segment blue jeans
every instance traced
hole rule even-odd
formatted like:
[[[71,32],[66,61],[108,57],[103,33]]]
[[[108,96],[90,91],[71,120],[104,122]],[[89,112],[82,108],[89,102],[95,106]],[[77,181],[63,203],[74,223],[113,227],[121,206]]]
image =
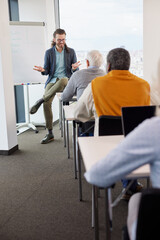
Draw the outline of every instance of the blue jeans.
[[[85,122],[87,123],[80,123],[79,130],[79,131],[78,135],[82,137],[87,136],[94,136],[94,123],[90,122]]]
[[[134,192],[136,189],[137,184],[137,180],[134,180],[132,184],[129,189],[130,190]],[[121,180],[124,188],[126,188],[127,187],[131,180],[121,179],[123,180]]]

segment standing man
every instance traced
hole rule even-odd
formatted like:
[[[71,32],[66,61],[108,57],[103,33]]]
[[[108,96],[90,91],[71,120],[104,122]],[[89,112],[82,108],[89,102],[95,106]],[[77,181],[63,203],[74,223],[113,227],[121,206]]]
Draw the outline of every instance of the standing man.
[[[77,60],[76,55],[74,49],[70,48],[66,45],[66,32],[62,29],[58,28],[53,34],[53,37],[52,48],[48,49],[45,54],[44,63],[44,67],[38,66],[34,66],[34,70],[41,72],[42,75],[48,75],[47,82],[46,80],[45,87],[45,91],[43,96],[44,97],[40,99],[32,106],[30,110],[30,114],[35,114],[43,102],[43,104],[44,114],[46,123],[46,127],[48,131],[47,135],[42,139],[41,144],[46,144],[55,139],[52,131],[53,127],[53,116],[51,106],[56,93],[57,92],[63,91],[68,82],[68,80],[71,76],[74,71],[78,70],[78,68],[80,64]]]

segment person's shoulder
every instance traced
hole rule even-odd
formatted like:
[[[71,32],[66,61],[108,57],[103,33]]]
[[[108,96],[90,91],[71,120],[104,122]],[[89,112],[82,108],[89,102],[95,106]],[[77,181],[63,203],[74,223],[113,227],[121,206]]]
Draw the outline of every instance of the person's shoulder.
[[[141,80],[142,83],[146,83],[148,85],[150,84],[144,79],[140,77],[136,76],[137,80],[138,78],[140,82]]]
[[[131,73],[133,77],[139,81],[140,82],[149,86],[149,83],[145,80],[143,78],[139,77],[138,76]]]
[[[138,77],[138,76],[131,73],[130,72],[130,76],[133,81],[137,83],[139,87],[143,88],[148,89],[149,92],[150,90],[150,85],[147,81],[140,77]]]
[[[97,77],[92,80],[93,83],[94,81],[94,83],[98,81],[102,81],[108,78],[107,77],[107,76],[105,72],[104,71],[104,75],[100,76]],[[103,71],[103,70],[102,69],[102,71]]]
[[[160,137],[160,117],[154,116],[156,117],[153,117],[149,119],[144,120],[138,127],[139,127],[139,134],[141,134],[147,136],[147,139],[150,139],[150,142],[155,139],[159,139]]]
[[[76,76],[82,75],[86,70],[87,69],[81,69],[79,70],[74,72],[72,75],[73,77],[73,75]]]
[[[150,89],[150,84],[145,80],[141,78],[139,78],[139,80],[143,86],[144,85],[146,88]]]
[[[90,73],[89,72],[87,68],[83,69],[81,69],[75,72],[74,71],[74,75],[79,76],[86,74]]]
[[[153,125],[156,124],[160,125],[160,117],[159,116],[155,116],[149,119],[145,120],[147,121],[148,120],[148,124],[152,125],[151,124]]]
[[[71,54],[74,54],[75,52],[75,50],[73,48],[67,47],[68,52],[67,50],[67,52]]]
[[[75,71],[72,75],[69,81],[70,82],[71,81],[75,82],[75,79],[76,81],[79,76],[79,73],[81,70],[78,71]]]
[[[47,55],[48,54],[52,52],[53,52],[54,48],[55,47],[52,47],[46,50]]]
[[[88,71],[91,72],[99,74],[98,76],[104,76],[106,74],[104,70],[98,67],[92,67],[94,68],[90,67],[92,68],[87,68]]]
[[[80,69],[82,70],[75,71],[72,75],[69,81],[71,80],[75,82],[78,82],[80,78],[81,78],[88,73],[87,72],[86,70],[88,69]]]
[[[76,51],[72,48],[68,47],[69,52],[70,51],[74,51],[74,52]]]
[[[79,75],[84,74],[88,73],[88,69],[86,68],[84,69],[79,69],[81,70],[77,71],[77,74],[81,74]]]
[[[106,72],[102,69],[99,68],[98,71],[100,75],[101,73],[101,77],[102,76],[106,75]]]
[[[158,137],[159,139],[160,135],[160,117],[155,117],[157,116],[150,118],[145,120],[141,123],[132,131],[126,136],[127,140],[129,137],[134,137],[135,139],[139,139],[140,137],[144,140],[152,142],[152,140]]]
[[[158,131],[160,130],[160,117],[156,116],[153,117],[145,120],[139,125],[141,128],[142,129],[144,129],[148,131],[148,133],[150,129],[153,134],[155,128],[157,132]]]

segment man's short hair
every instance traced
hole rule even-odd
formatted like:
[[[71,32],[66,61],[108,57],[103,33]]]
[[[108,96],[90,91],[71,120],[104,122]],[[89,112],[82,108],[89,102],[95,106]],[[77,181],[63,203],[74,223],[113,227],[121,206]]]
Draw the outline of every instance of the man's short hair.
[[[57,34],[61,35],[64,34],[66,35],[66,33],[64,29],[62,29],[58,28],[58,30],[57,28],[53,34],[54,39],[56,37],[56,33]]]
[[[97,50],[93,50],[89,52],[88,51],[86,59],[89,61],[90,65],[90,66],[94,66],[99,67],[101,66],[103,62],[103,58],[101,53]]]
[[[110,65],[110,69],[108,70],[129,70],[130,64],[130,55],[128,51],[123,48],[117,48],[113,49],[108,53],[107,58],[107,65],[111,64]]]

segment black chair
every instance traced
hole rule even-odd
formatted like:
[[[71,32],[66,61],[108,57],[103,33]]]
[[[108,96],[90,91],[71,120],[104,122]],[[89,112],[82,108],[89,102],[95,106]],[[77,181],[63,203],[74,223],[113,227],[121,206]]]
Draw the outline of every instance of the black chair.
[[[156,106],[154,105],[148,105],[144,106],[133,106],[123,107],[121,108],[122,118],[122,127],[124,136],[126,136],[132,131],[140,124],[145,120],[151,118],[156,115],[155,114]],[[130,180],[128,186],[125,188],[123,188],[121,195],[125,194],[125,193],[129,188],[131,185],[133,181]],[[146,177],[147,181],[147,186],[149,186],[149,179],[147,178]],[[113,202],[114,207],[116,204],[116,200],[114,204]]]
[[[136,240],[143,240],[160,239],[160,233],[159,229],[160,221],[160,189],[154,188],[150,189],[146,189],[142,192],[142,196],[140,202],[139,210],[138,215],[137,229],[136,236]],[[127,226],[125,226],[122,231],[122,239],[125,240],[129,240],[128,231]]]
[[[148,106],[139,106],[123,107],[121,108],[122,116],[122,121],[123,133],[125,137],[128,133],[129,133],[136,127],[145,120],[154,116],[155,116],[156,105],[150,105]]]
[[[99,117],[99,136],[114,135],[122,135],[123,133],[122,129],[122,125],[121,116],[111,116],[103,115]]]

